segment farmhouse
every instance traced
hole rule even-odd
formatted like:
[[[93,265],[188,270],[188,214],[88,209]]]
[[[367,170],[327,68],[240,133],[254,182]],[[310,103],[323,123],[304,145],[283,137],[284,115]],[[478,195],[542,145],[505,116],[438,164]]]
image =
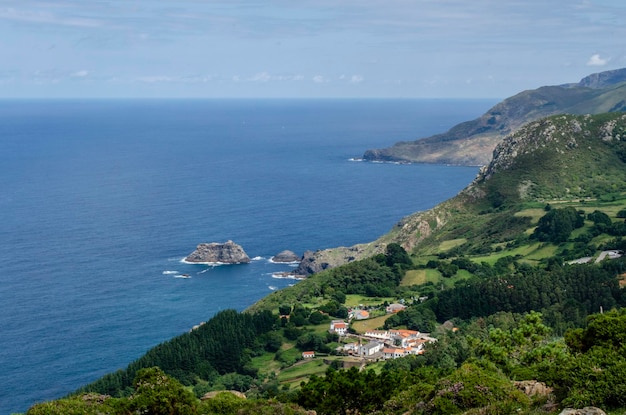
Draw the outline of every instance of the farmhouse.
[[[347,329],[347,325],[345,321],[341,320],[332,320],[330,324],[329,332],[331,333],[335,333],[340,336],[342,336],[346,334]]]

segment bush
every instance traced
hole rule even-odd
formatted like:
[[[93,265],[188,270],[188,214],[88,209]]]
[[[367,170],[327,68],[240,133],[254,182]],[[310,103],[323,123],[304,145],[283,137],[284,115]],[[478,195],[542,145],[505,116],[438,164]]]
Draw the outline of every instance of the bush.
[[[530,406],[530,400],[512,384],[508,378],[500,374],[493,368],[486,370],[473,363],[466,363],[450,375],[439,381],[429,396],[429,400],[426,404],[426,412],[430,414],[451,414],[466,411],[472,408],[481,408],[495,405],[512,404],[518,408],[524,408]]]

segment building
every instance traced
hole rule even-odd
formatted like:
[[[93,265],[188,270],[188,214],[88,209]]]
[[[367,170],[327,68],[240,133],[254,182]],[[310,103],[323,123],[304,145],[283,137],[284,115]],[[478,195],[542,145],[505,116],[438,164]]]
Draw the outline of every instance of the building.
[[[349,354],[350,355],[358,354],[360,346],[359,343],[353,342],[354,343],[345,344],[343,347],[343,351]]]
[[[384,344],[380,342],[374,341],[372,341],[364,345],[361,345],[359,349],[359,355],[365,357],[371,357],[378,353],[382,351]]]
[[[377,330],[369,330],[363,334],[367,337],[385,341],[386,340],[390,340],[391,336],[389,331]]]
[[[302,351],[302,356],[304,359],[313,358],[315,357],[315,352],[313,351],[304,351],[303,353]]]
[[[353,318],[357,320],[361,320],[368,319],[370,316],[369,312],[365,310],[360,310],[356,309],[358,310],[353,310],[352,315]]]
[[[386,312],[389,313],[396,313],[405,309],[406,309],[406,306],[402,304],[394,303],[395,304],[390,304],[390,305],[386,307]]]
[[[345,321],[341,320],[332,320],[330,324],[329,332],[331,333],[335,333],[340,336],[342,336],[346,334],[348,326]]]

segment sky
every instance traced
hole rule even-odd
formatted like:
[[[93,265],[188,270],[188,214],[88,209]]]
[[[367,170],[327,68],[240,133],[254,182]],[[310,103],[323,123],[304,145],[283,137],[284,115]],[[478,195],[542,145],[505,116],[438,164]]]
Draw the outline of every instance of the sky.
[[[626,1],[618,0],[233,0],[0,0],[0,98],[455,98],[505,98],[527,89],[574,82],[591,73],[626,67]]]

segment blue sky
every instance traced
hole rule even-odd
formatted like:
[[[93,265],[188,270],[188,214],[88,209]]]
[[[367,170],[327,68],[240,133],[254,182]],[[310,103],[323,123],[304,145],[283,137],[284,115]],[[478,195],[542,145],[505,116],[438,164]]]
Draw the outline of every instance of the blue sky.
[[[61,97],[309,97],[504,98],[526,89],[575,81],[591,73],[626,67],[626,3],[622,0],[380,0],[343,1],[335,0],[234,0],[230,1],[196,0],[0,0],[0,98]]]

